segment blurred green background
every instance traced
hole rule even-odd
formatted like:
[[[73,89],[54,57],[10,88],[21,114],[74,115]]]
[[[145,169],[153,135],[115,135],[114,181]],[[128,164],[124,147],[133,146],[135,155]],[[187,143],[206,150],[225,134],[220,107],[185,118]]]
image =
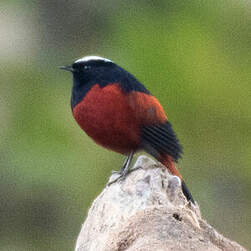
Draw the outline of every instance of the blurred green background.
[[[71,115],[70,102],[72,80],[70,74],[58,70],[57,66],[68,64],[84,55],[100,55],[111,59],[134,74],[162,103],[184,147],[184,155],[179,167],[193,195],[200,205],[204,217],[220,232],[250,249],[251,247],[251,78],[251,3],[246,0],[224,1],[220,0],[202,1],[133,0],[124,1],[113,0],[107,1],[95,0],[75,1],[23,0],[1,1],[0,7],[0,141],[0,250],[72,250],[88,209],[95,197],[103,190],[112,169],[120,169],[124,157],[95,145],[80,129]]]

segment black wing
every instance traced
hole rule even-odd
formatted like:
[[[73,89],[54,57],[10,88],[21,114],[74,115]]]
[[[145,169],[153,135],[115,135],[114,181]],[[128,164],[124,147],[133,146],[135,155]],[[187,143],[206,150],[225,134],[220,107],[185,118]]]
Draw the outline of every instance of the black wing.
[[[145,126],[143,127],[141,132],[142,142],[142,146],[146,152],[147,152],[157,158],[161,155],[166,154],[170,155],[176,163],[180,157],[181,159],[182,150],[182,146],[180,145],[175,133],[170,123],[168,121],[162,124],[151,126]]]

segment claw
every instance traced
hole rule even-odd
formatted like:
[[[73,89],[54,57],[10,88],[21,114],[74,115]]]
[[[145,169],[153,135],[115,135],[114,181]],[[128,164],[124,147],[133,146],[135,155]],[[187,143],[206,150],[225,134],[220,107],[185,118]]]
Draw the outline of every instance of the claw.
[[[113,174],[119,174],[119,176],[113,180],[107,183],[109,184],[106,185],[110,186],[112,184],[118,182],[116,181],[121,181],[126,180],[124,179],[128,176],[127,175],[139,169],[142,169],[142,167],[138,166],[139,167],[135,167],[131,169],[129,169],[126,173],[122,173],[121,175],[121,170],[119,171],[112,171]]]

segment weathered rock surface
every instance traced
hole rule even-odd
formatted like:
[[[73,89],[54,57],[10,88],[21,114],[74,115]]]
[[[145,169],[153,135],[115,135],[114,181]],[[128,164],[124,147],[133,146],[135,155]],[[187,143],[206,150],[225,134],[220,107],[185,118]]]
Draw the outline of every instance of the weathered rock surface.
[[[199,207],[188,204],[181,191],[180,181],[176,176],[170,175],[168,171],[160,164],[156,164],[151,158],[144,156],[140,156],[133,167],[142,167],[137,170],[130,173],[125,180],[117,182],[105,188],[92,204],[77,240],[75,251],[140,251],[154,250],[158,251],[171,250],[179,251],[184,250],[205,250],[209,251],[226,250],[246,250],[238,244],[224,237],[201,218]],[[116,178],[116,173],[109,178],[112,180]]]

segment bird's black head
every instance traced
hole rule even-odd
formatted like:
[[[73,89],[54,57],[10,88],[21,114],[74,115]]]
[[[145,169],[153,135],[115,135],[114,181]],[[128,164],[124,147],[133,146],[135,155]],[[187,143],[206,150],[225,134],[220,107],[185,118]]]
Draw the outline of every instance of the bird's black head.
[[[86,56],[75,61],[72,65],[60,67],[61,69],[66,70],[72,72],[73,76],[73,84],[71,102],[71,106],[72,108],[81,101],[86,94],[91,88],[93,85],[98,84],[101,86],[104,86],[110,82],[110,78],[113,74],[112,73],[117,66],[111,60],[96,56]]]
[[[72,65],[60,67],[61,69],[73,72],[74,80],[78,81],[73,83],[75,84],[80,85],[86,84],[91,80],[96,79],[98,77],[104,76],[104,73],[108,71],[108,69],[112,69],[115,65],[112,61],[101,57],[95,56],[87,56],[82,58],[75,61]]]
[[[87,56],[82,58],[75,61],[72,65],[60,67],[61,69],[73,72],[73,85],[71,103],[72,108],[82,100],[87,93],[93,86],[97,84],[101,87],[104,87],[109,84],[119,83],[122,90],[128,92],[134,90],[149,93],[143,85],[135,79],[135,77],[108,59],[96,56]]]

